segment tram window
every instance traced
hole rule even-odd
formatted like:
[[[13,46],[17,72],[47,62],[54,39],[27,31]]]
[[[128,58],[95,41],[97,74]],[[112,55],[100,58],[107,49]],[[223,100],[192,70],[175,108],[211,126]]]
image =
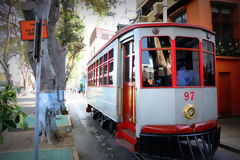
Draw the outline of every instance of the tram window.
[[[162,37],[146,37],[142,38],[141,42],[142,48],[169,48],[171,47],[170,38],[166,36],[160,36]],[[157,44],[156,42],[156,38],[159,40],[160,44]]]
[[[171,62],[171,51],[169,50],[156,50],[152,51],[142,51],[142,73],[143,87],[157,87],[172,86],[172,81]]]
[[[99,85],[99,68],[97,66],[96,73],[96,85]]]
[[[112,75],[109,75],[109,85],[112,85],[113,83]]]
[[[96,70],[96,75],[98,78],[99,74],[99,67],[97,67]]]
[[[104,79],[104,85],[107,85],[107,76],[105,76]]]
[[[209,42],[205,40],[202,41],[202,46],[204,51],[214,52],[214,47],[213,43]]]
[[[177,86],[200,86],[200,80],[199,61],[199,52],[195,51],[191,51],[177,50],[176,52],[176,56],[177,74]]]
[[[109,63],[109,72],[110,74],[113,70],[113,61]]]
[[[104,74],[103,73],[103,66],[101,66],[100,69],[100,75]]]
[[[132,82],[135,82],[135,55],[133,55],[132,58]]]
[[[112,77],[113,69],[113,61],[109,63],[109,85],[112,85],[113,83]]]
[[[112,85],[113,83],[112,77],[113,69],[113,61],[109,62],[109,85]]]
[[[104,61],[105,63],[108,59],[108,57],[106,53],[104,56]]]
[[[180,37],[176,37],[175,41],[176,47],[177,48],[189,48],[198,49],[199,47],[199,42],[197,38]]]
[[[109,53],[109,59],[113,58],[113,51],[112,49]]]
[[[97,60],[91,65],[88,68],[88,85],[91,86],[97,86],[104,85],[103,87],[107,85],[113,85],[113,57],[114,51],[112,48],[110,51],[105,54]]]
[[[126,58],[125,59],[125,82],[130,82],[130,73],[129,68],[130,70],[130,64],[129,57],[128,57]]]
[[[204,85],[207,86],[215,86],[215,82],[214,67],[214,55],[205,53],[203,53],[203,60],[204,76]]]
[[[214,67],[215,69],[214,62],[214,46],[212,42],[210,42],[203,40],[202,44],[203,48],[203,64],[204,80],[204,85],[207,86],[215,86],[215,71]]]
[[[129,55],[130,51],[130,45],[128,44],[126,45],[125,46],[125,50],[126,48],[125,54],[126,56]]]
[[[107,74],[108,68],[106,63],[104,66],[104,74]]]
[[[96,73],[94,69],[93,74],[93,85],[95,85],[96,79],[96,74],[94,73]]]

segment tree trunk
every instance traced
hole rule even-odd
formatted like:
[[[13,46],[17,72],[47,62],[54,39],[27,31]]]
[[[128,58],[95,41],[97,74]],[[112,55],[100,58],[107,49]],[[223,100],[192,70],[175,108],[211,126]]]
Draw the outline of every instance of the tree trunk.
[[[77,55],[77,53],[74,53],[74,55],[73,53],[69,59],[68,63],[67,64],[66,79],[65,85],[69,79],[70,75],[74,68],[74,62]]]
[[[11,75],[9,70],[9,66],[5,60],[1,58],[0,59],[0,64],[1,64],[5,74],[6,78],[7,85],[11,86],[12,85],[11,82]]]
[[[25,75],[24,71],[20,72],[22,73],[23,81],[23,89],[26,90],[26,73]]]
[[[57,83],[57,103],[58,101],[56,108],[60,113],[65,114],[66,112],[66,110],[64,102],[64,98],[65,82],[66,82],[65,75],[65,68],[66,50],[62,49],[57,42],[55,32],[56,22],[58,21],[60,12],[59,14],[60,1],[58,0],[53,0],[51,7],[49,16],[48,31],[48,44],[49,54],[51,58],[54,70],[55,70]]]
[[[40,89],[39,100],[40,98],[39,109],[39,134],[42,135],[42,140],[43,140],[47,139],[50,144],[54,143],[56,135],[57,135],[56,123],[55,119],[56,115],[55,112],[56,98],[54,98],[54,94],[56,94],[56,74],[53,67],[52,62],[49,55],[48,48],[48,39],[43,39],[42,43],[41,60],[41,72]],[[22,8],[23,10],[24,16],[26,20],[34,20],[36,15],[39,19],[46,20],[46,21],[48,25],[48,20],[51,4],[52,4],[50,0],[30,0],[23,4]],[[33,59],[33,48],[34,42],[32,41],[28,41],[28,49],[27,51],[30,64],[36,78],[36,64],[37,64]],[[49,122],[49,119],[52,123],[47,123]],[[48,117],[51,119],[46,118]]]
[[[3,51],[3,55],[0,59],[0,65],[1,63],[3,70],[4,68],[4,71],[6,78],[7,85],[11,86],[11,77],[9,69],[9,65],[7,64],[8,60],[7,54],[8,50],[9,41],[10,37],[10,19],[11,11],[13,4],[12,5],[11,1],[6,1],[7,5],[8,3],[9,10],[8,8],[7,19],[7,27],[6,25],[7,30],[5,44]]]

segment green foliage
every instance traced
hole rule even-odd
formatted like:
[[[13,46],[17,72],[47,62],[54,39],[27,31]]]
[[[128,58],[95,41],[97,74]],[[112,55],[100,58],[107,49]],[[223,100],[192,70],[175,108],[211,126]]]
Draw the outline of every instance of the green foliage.
[[[60,11],[60,15],[58,23],[56,27],[56,36],[57,40],[61,45],[64,48],[68,51],[67,55],[66,64],[66,83],[70,77],[71,79],[71,73],[75,70],[76,70],[75,66],[76,62],[81,60],[81,51],[84,47],[85,46],[83,42],[84,38],[83,34],[85,29],[85,27],[83,23],[83,21],[78,15],[78,10],[80,6],[84,6],[88,9],[92,9],[95,13],[99,15],[99,16],[110,15],[110,8],[116,3],[115,0],[80,0],[82,1],[74,0],[62,0],[61,3]]]
[[[217,55],[223,55],[225,51],[224,47],[221,45],[216,45],[216,51]]]
[[[230,43],[226,43],[222,45],[221,43],[218,45],[216,45],[216,54],[219,56],[228,56],[239,57],[240,55],[240,50],[239,46],[237,42],[228,42]]]
[[[84,48],[84,44],[83,41],[84,37],[83,35],[85,27],[83,23],[83,21],[78,15],[76,9],[77,11],[77,3],[79,3],[80,2],[73,0],[69,0],[71,1],[61,1],[60,13],[60,17],[56,28],[56,37],[58,41],[61,45],[63,47],[68,51],[67,55],[66,64],[66,80],[69,77],[75,65],[76,61],[81,57],[80,55],[80,51]]]
[[[7,128],[9,129],[16,128],[19,123],[20,125],[25,130],[27,130],[28,129],[28,125],[25,119],[27,116],[17,104],[16,101],[16,92],[11,88],[7,86],[5,88],[0,91],[0,143],[3,143],[2,131],[3,133]]]
[[[71,6],[71,1],[68,1],[64,2],[63,0],[62,5],[62,6],[60,9],[60,16],[58,24],[56,30],[56,36],[58,40],[63,47],[67,47],[68,51],[73,51],[73,49],[76,49],[72,46],[79,46],[81,43],[80,48],[84,47],[82,45],[83,37],[82,35],[84,31],[84,27],[82,19],[78,16],[76,12],[76,8]],[[72,44],[70,44],[74,42],[76,43]]]
[[[81,2],[83,2],[86,8],[87,6],[87,9],[93,9],[93,11],[97,14],[102,17],[106,15],[111,15],[112,13],[111,14],[110,9],[113,5],[114,7],[116,3],[116,0],[81,0]]]

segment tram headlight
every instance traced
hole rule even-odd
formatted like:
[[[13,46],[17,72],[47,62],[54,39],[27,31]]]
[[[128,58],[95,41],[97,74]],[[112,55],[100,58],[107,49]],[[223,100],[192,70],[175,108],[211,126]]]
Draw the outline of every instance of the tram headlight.
[[[197,111],[195,106],[191,104],[187,104],[184,108],[184,116],[188,119],[193,119],[196,115],[196,111]]]

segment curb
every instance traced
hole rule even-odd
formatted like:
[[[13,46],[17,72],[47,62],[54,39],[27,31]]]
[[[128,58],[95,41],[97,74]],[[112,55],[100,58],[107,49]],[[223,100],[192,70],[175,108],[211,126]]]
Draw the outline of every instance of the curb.
[[[49,148],[39,149],[39,151],[42,150],[50,150],[65,149],[72,149],[73,156],[73,160],[79,160],[77,149],[74,147],[57,147],[55,148]],[[5,151],[0,151],[0,155],[1,153],[5,153],[20,152],[24,152],[33,151],[34,153],[34,149],[25,149],[21,150],[17,150]]]
[[[229,146],[225,145],[221,143],[220,142],[219,147],[220,147],[229,151],[240,154],[240,150]]]

